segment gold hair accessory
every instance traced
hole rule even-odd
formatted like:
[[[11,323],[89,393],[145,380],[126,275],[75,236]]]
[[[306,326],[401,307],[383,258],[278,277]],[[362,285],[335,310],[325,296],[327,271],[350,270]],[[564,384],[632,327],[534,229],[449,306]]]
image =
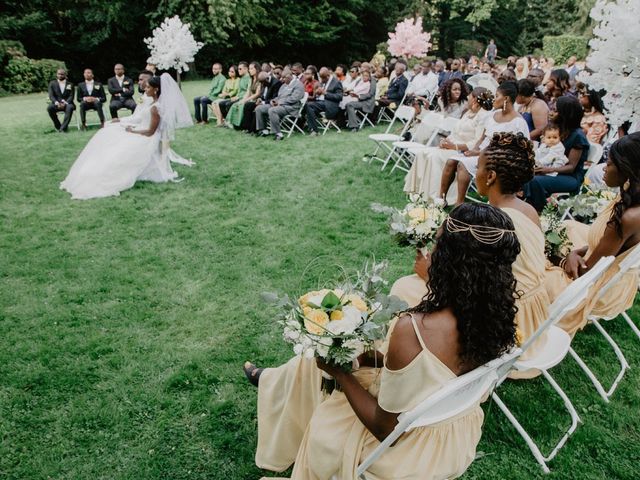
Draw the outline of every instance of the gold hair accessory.
[[[504,229],[479,225],[472,225],[453,218],[449,216],[446,220],[446,230],[452,233],[458,233],[469,232],[475,239],[481,243],[491,245],[500,241],[507,234],[515,234],[515,230]]]

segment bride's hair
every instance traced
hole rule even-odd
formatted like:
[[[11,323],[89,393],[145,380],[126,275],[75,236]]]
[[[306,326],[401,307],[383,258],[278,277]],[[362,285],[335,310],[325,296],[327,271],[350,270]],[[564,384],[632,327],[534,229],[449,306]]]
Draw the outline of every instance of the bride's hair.
[[[519,295],[516,291],[516,282],[511,267],[520,251],[520,244],[514,232],[514,226],[510,218],[500,210],[489,205],[465,203],[454,209],[450,215],[455,225],[464,225],[469,228],[449,228],[445,221],[432,256],[428,274],[427,293],[419,305],[408,311],[430,314],[450,307],[457,321],[461,361],[465,369],[472,369],[498,357],[514,345],[516,338],[516,326],[514,321],[517,310],[515,302]],[[490,231],[499,235],[488,241],[482,235]]]
[[[157,93],[158,97],[160,96],[161,92],[161,81],[160,77],[155,77],[155,76],[150,79],[149,78],[148,84],[153,87],[157,89]]]

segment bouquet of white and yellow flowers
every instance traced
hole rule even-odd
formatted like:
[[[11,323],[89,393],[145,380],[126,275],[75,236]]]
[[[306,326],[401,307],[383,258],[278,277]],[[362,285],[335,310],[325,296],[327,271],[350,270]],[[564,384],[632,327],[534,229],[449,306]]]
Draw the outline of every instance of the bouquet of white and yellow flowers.
[[[436,200],[425,201],[420,197],[415,201],[409,203],[401,210],[376,203],[370,205],[372,210],[379,213],[383,213],[388,215],[390,219],[390,231],[401,245],[411,245],[421,249],[425,248],[431,250],[434,246],[437,232],[447,217],[442,200]]]
[[[292,344],[294,353],[309,359],[319,357],[326,363],[350,371],[358,357],[363,353],[375,349],[375,342],[384,339],[387,331],[387,325],[395,313],[407,307],[406,303],[394,297],[388,296],[380,292],[386,283],[380,275],[386,267],[386,262],[369,264],[352,279],[346,279],[333,288],[326,288],[305,293],[296,300],[274,294],[263,294],[264,299],[279,306],[280,312],[279,321],[283,327],[283,337],[286,342]],[[333,385],[323,381],[323,389],[330,390]],[[331,380],[323,371],[324,378]]]
[[[558,201],[558,209],[563,212],[569,210],[571,217],[586,223],[591,223],[611,202],[617,198],[618,194],[617,190],[607,188],[595,191],[589,190],[585,193],[581,193]]]
[[[567,255],[571,249],[572,245],[569,239],[566,227],[562,220],[558,211],[558,205],[550,200],[544,208],[540,216],[540,220],[543,233],[545,237],[545,254],[548,259],[555,257],[563,257]]]

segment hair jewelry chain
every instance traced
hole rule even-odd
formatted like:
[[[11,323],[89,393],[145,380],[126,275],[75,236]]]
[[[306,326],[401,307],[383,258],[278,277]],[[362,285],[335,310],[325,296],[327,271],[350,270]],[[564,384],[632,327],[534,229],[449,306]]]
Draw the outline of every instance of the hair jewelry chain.
[[[468,232],[480,243],[492,245],[498,242],[503,238],[505,234],[515,234],[515,230],[502,229],[494,227],[490,227],[479,225],[472,225],[453,218],[449,216],[446,220],[446,227],[449,232],[456,233]]]

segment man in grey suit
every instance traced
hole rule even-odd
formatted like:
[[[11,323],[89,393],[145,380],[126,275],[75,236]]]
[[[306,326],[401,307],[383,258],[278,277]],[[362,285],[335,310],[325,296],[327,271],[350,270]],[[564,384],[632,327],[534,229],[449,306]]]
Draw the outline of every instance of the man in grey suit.
[[[347,103],[346,108],[348,119],[348,127],[353,132],[358,132],[360,121],[357,114],[357,111],[361,111],[368,114],[373,112],[375,108],[376,79],[371,76],[369,71],[362,71],[362,80],[365,81],[369,80],[370,84],[369,92],[358,96],[352,92],[350,95],[359,97],[357,101]]]
[[[304,96],[304,87],[301,81],[294,77],[294,75],[289,71],[281,77],[285,84],[281,87],[277,97],[268,104],[259,105],[255,110],[256,118],[256,128],[261,136],[269,136],[269,131],[267,128],[267,118],[272,131],[275,135],[275,140],[278,141],[284,139],[280,129],[280,122],[282,118],[288,115],[295,115],[299,112],[301,105],[301,101]]]

